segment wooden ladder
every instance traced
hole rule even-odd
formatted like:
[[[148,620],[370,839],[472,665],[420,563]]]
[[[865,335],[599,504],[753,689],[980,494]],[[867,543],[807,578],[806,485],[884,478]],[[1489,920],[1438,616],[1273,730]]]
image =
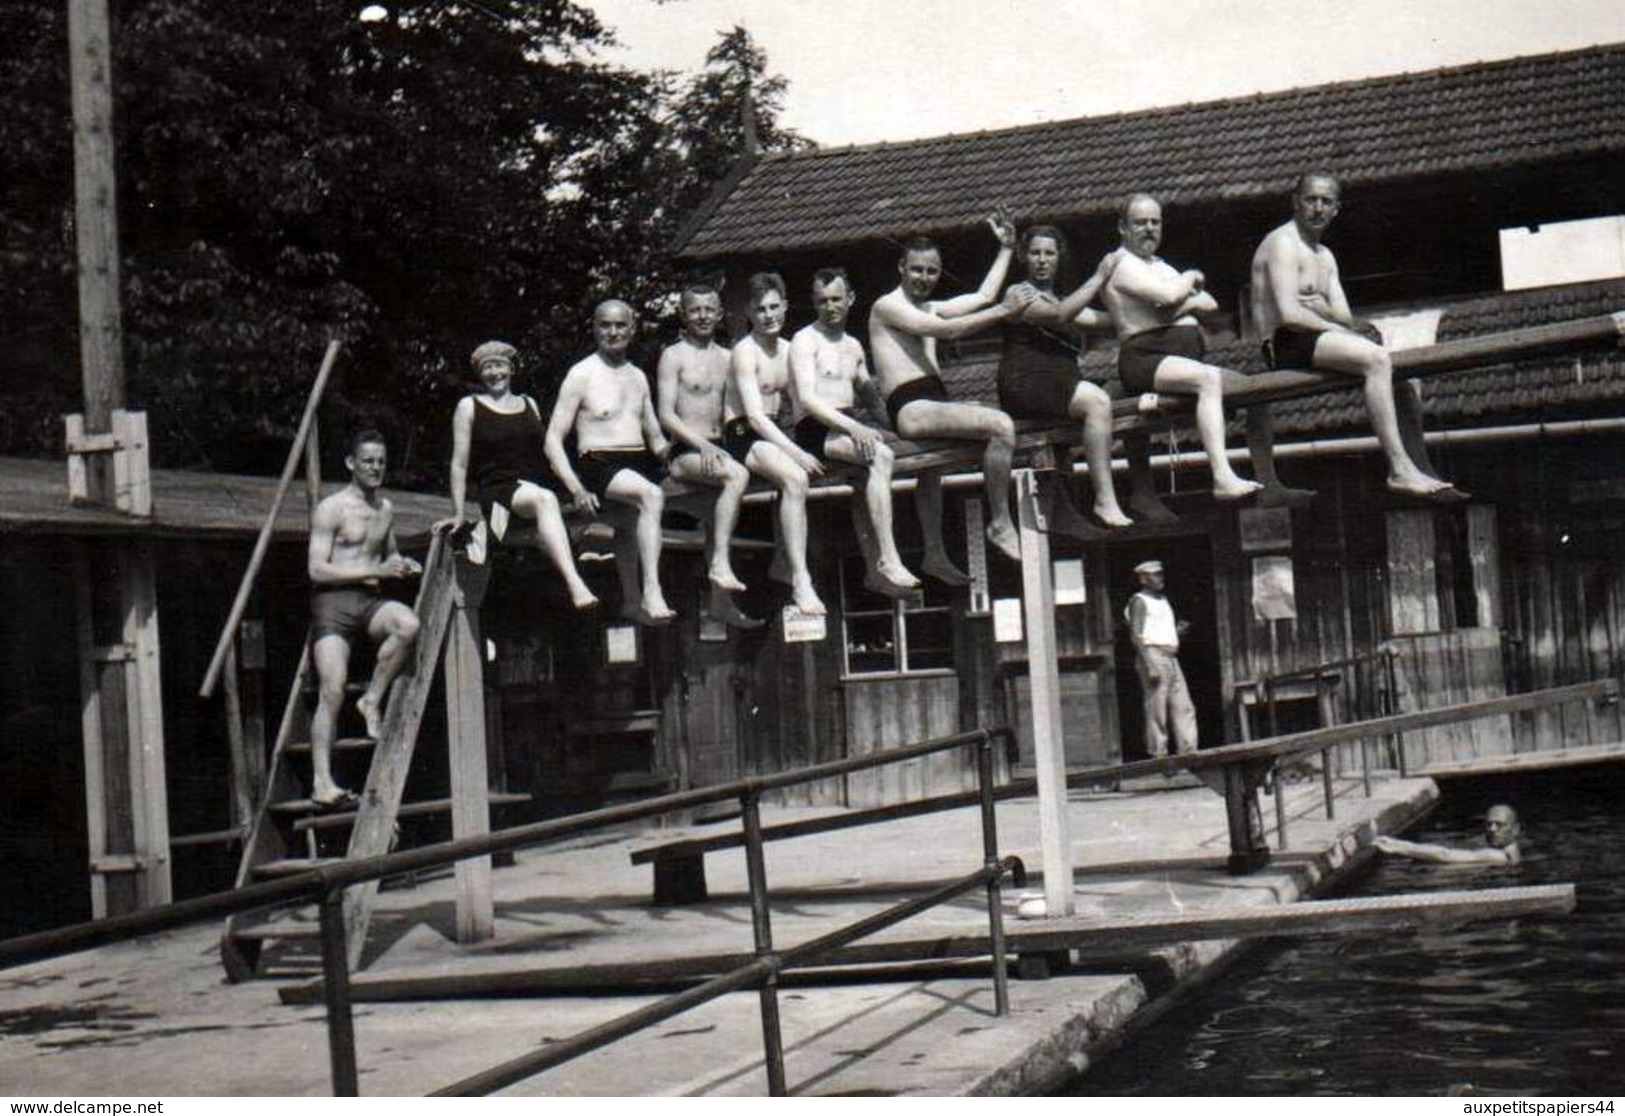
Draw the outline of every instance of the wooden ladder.
[[[425,563],[415,607],[421,625],[411,662],[392,686],[386,704],[381,739],[336,738],[333,745],[335,762],[356,751],[371,751],[370,768],[358,807],[350,812],[319,811],[307,798],[309,741],[314,674],[308,643],[301,656],[273,749],[263,795],[254,817],[236,879],[236,887],[345,859],[361,859],[389,853],[399,817],[448,811],[450,800],[401,804],[420,725],[437,673],[456,594],[455,559],[442,537],[435,537]],[[261,953],[267,942],[307,941],[307,951],[314,946],[320,929],[312,907],[235,915],[224,926],[220,953],[228,979],[236,983],[261,975]],[[345,921],[351,968],[359,963],[378,883],[350,887],[345,896]],[[344,857],[323,856],[323,837],[346,828],[351,831]],[[493,796],[494,801],[523,796]]]

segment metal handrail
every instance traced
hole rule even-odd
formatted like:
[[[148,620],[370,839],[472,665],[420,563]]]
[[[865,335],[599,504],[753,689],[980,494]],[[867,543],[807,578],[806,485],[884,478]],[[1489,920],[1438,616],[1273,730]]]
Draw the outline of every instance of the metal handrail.
[[[1007,725],[939,738],[883,752],[737,780],[731,783],[351,862],[320,866],[279,879],[98,921],[45,931],[0,942],[0,970],[215,918],[288,903],[314,901],[320,904],[323,979],[334,1095],[359,1095],[342,896],[349,886],[493,853],[511,851],[653,816],[735,798],[745,806],[747,849],[758,960],[705,986],[713,992],[694,1001],[695,988],[673,997],[681,1011],[735,988],[760,986],[770,1093],[784,1093],[782,1050],[777,1023],[776,973],[789,964],[798,964],[979,886],[985,885],[993,953],[996,1014],[1008,1011],[1007,977],[1002,963],[1003,937],[1000,878],[1021,865],[1018,859],[997,857],[992,740],[1012,735]],[[767,892],[758,806],[762,792],[901,762],[961,747],[976,747],[984,849],[984,867],[948,886],[781,953],[773,951],[767,915]],[[582,1052],[622,1036],[619,1032],[578,1050]]]

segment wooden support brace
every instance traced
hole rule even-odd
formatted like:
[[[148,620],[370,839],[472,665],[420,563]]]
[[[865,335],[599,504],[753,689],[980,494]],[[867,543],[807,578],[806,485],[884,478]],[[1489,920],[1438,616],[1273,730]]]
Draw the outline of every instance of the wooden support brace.
[[[452,808],[452,834],[454,841],[490,833],[489,782],[486,748],[482,640],[478,613],[490,578],[489,568],[456,558],[454,595],[443,662]],[[459,860],[455,865],[457,941],[464,944],[487,940],[495,935],[490,856]]]
[[[84,415],[71,414],[64,417],[66,447],[68,452],[68,486],[70,504],[98,503],[91,493],[87,455],[110,454],[113,485],[114,507],[129,515],[145,518],[151,515],[151,487],[148,460],[147,420],[144,412],[116,409],[111,412],[111,432],[88,433]]]

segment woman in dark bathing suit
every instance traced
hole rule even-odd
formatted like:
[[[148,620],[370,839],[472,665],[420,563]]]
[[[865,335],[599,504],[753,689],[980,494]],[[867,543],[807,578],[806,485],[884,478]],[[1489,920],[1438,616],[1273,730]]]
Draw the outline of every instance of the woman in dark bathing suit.
[[[546,462],[543,447],[544,427],[535,400],[512,392],[514,347],[501,342],[487,342],[476,349],[471,359],[484,391],[462,398],[454,413],[450,483],[453,506],[452,527],[463,524],[470,474],[474,479],[476,496],[491,533],[500,541],[513,516],[536,523],[538,546],[550,557],[565,581],[575,609],[591,609],[599,603],[576,569],[552,473]]]
[[[1106,527],[1117,528],[1132,525],[1116,499],[1111,472],[1112,417],[1110,396],[1099,386],[1083,378],[1077,363],[1079,327],[1076,319],[1060,320],[1054,286],[1062,257],[1062,234],[1052,226],[1034,226],[1022,238],[1020,256],[1026,271],[1026,280],[1039,294],[1022,315],[1003,324],[1003,351],[998,371],[1000,406],[1013,417],[1043,419],[1075,418],[1084,423],[1083,442],[1094,496],[1093,513]],[[1100,271],[1067,302],[1087,304],[1111,270],[1104,260]]]

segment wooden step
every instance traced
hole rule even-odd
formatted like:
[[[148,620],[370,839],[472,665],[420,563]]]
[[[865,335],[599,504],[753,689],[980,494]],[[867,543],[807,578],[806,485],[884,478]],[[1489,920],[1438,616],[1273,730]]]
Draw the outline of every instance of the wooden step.
[[[376,738],[366,737],[343,737],[334,740],[332,747],[333,752],[361,750],[375,747],[377,743]],[[290,742],[284,749],[286,754],[309,754],[312,748],[308,741]]]
[[[238,939],[257,940],[291,940],[314,939],[320,937],[320,924],[314,921],[306,922],[279,921],[232,928],[232,935]]]
[[[330,812],[302,818],[295,822],[292,828],[296,833],[308,830],[339,827],[351,824],[358,814],[352,810],[341,812]],[[396,813],[397,818],[427,816],[451,812],[451,799],[434,799],[403,804]],[[506,806],[530,801],[533,796],[523,793],[492,793],[487,797],[490,806]],[[273,805],[273,809],[294,803]]]

